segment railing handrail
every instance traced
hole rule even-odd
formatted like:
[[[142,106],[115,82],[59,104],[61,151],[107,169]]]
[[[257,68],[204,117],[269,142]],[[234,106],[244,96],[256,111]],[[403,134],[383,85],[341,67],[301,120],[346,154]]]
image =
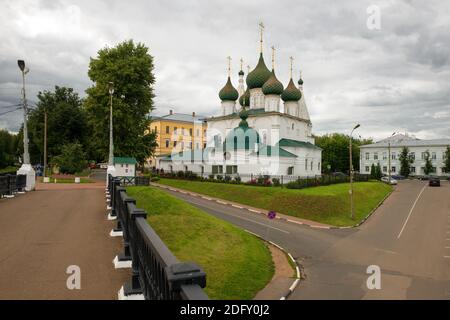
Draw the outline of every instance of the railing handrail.
[[[206,285],[206,275],[199,266],[193,263],[180,263],[147,221],[145,211],[136,207],[135,200],[127,195],[125,188],[120,186],[121,180],[108,175],[108,191],[110,189],[112,213],[117,216],[119,228],[123,230],[124,246],[124,252],[122,256],[132,258],[132,277],[131,284],[127,288],[134,294],[138,292],[144,295],[145,299],[175,299],[202,300],[209,299],[203,289]]]

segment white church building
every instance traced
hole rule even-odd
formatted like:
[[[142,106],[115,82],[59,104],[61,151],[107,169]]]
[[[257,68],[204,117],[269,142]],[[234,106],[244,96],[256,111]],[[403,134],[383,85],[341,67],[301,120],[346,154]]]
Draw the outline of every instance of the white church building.
[[[312,133],[312,126],[305,100],[303,89],[303,80],[299,78],[297,87],[292,78],[292,57],[291,61],[291,76],[286,87],[277,79],[274,64],[274,52],[272,56],[272,72],[268,69],[263,58],[261,37],[261,50],[257,65],[245,78],[247,88],[244,87],[244,73],[242,67],[238,74],[239,84],[237,89],[232,85],[230,69],[230,61],[228,67],[228,78],[225,85],[219,92],[221,103],[220,113],[207,119],[207,144],[205,149],[176,152],[159,158],[159,168],[173,172],[180,171],[192,171],[200,175],[217,174],[240,175],[245,182],[250,176],[267,175],[275,176],[310,177],[321,174],[321,149],[315,145]]]

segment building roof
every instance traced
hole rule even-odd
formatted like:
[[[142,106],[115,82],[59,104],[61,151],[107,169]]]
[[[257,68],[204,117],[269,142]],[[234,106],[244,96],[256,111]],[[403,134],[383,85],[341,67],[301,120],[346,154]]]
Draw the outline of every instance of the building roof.
[[[114,164],[136,164],[137,162],[135,158],[133,157],[114,157]]]
[[[286,113],[275,111],[267,111],[266,112],[264,108],[259,108],[255,109],[248,109],[249,118],[250,117],[267,116],[272,115],[276,115],[285,117],[301,121],[308,123],[312,123],[309,119],[305,119],[290,115]],[[234,119],[239,117],[238,111],[233,113],[228,115],[222,116],[214,116],[206,118],[205,120],[210,121],[219,121],[227,119]]]
[[[246,82],[249,89],[258,88],[262,88],[262,87],[266,81],[270,78],[271,74],[270,70],[266,67],[263,57],[262,53],[260,53],[260,55],[258,63],[254,70],[253,70],[247,75]]]
[[[275,156],[284,157],[296,158],[297,157],[294,153],[289,152],[282,148],[278,146],[269,146],[265,145],[267,146],[263,146],[256,152],[252,153],[252,155],[255,155],[271,157]]]
[[[404,134],[398,134],[391,137],[382,140],[372,144],[364,145],[360,146],[360,148],[377,148],[388,147],[390,142],[390,147],[418,147],[422,146],[426,147],[431,146],[450,146],[450,139],[438,139],[422,140],[415,137]]]
[[[282,139],[281,138],[277,144],[278,145],[284,147],[297,147],[313,149],[321,150],[323,149],[309,142],[300,141],[291,139],[283,138]]]
[[[266,81],[262,87],[262,91],[264,95],[281,95],[284,89],[283,85],[276,77],[275,72],[273,69],[270,78]]]
[[[297,88],[293,82],[292,78],[291,78],[286,89],[282,92],[281,97],[282,100],[286,102],[289,101],[298,101],[300,100],[302,95],[300,90]]]
[[[219,98],[223,101],[235,101],[238,99],[239,95],[238,91],[232,85],[229,75],[226,83],[224,87],[220,90],[219,94]]]
[[[191,122],[202,122],[204,121],[206,117],[205,116],[197,115],[193,116],[192,114],[175,113],[162,116],[153,116],[151,117],[152,121],[158,121],[167,120],[172,121]]]

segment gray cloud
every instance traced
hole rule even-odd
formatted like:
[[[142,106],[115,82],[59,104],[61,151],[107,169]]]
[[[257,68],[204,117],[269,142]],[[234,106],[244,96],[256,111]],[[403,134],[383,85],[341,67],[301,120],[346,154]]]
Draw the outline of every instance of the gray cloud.
[[[258,21],[263,20],[266,26],[264,51],[267,65],[270,65],[269,46],[277,46],[276,65],[278,77],[285,85],[289,78],[289,56],[295,56],[295,78],[302,68],[306,98],[316,134],[338,131],[347,133],[355,122],[361,123],[360,135],[379,139],[395,131],[407,131],[422,138],[450,137],[450,40],[448,36],[450,4],[442,1],[427,1],[426,6],[420,1],[353,1],[339,2],[320,0],[311,5],[309,1],[167,1],[59,1],[19,1],[5,0],[0,13],[0,106],[18,103],[20,91],[20,76],[16,64],[18,57],[26,59],[31,71],[27,78],[30,99],[34,99],[39,90],[51,89],[55,85],[71,86],[82,95],[90,83],[87,73],[89,58],[95,56],[99,49],[130,38],[146,43],[155,59],[156,87],[156,114],[165,114],[170,109],[180,112],[212,115],[220,112],[220,103],[217,94],[226,81],[226,56],[233,56],[233,83],[237,85],[238,60],[242,57],[247,65],[255,66],[258,56]],[[381,30],[370,30],[366,27],[367,7],[374,4],[381,8]],[[0,117],[0,127],[16,131],[21,123],[21,114],[11,113]]]

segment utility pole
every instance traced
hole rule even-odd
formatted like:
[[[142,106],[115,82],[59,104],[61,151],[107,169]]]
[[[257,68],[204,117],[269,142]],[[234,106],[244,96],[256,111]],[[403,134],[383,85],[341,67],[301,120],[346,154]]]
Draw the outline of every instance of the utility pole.
[[[396,134],[396,132],[393,132],[391,136],[388,141],[388,183],[390,186],[391,182],[391,142],[390,138]]]
[[[354,131],[355,130],[360,127],[360,124],[357,124],[352,130],[350,134],[349,141],[349,159],[350,165],[349,169],[350,175],[350,188],[349,192],[350,196],[350,202],[351,218],[354,219],[355,217],[354,212],[353,193],[353,170],[352,151],[352,135]]]
[[[113,82],[109,82],[108,87],[108,89],[110,97],[110,116],[109,137],[109,148],[108,167],[107,169],[106,182],[108,186],[109,179],[109,175],[115,176],[114,157],[113,133],[113,102],[114,86]]]

